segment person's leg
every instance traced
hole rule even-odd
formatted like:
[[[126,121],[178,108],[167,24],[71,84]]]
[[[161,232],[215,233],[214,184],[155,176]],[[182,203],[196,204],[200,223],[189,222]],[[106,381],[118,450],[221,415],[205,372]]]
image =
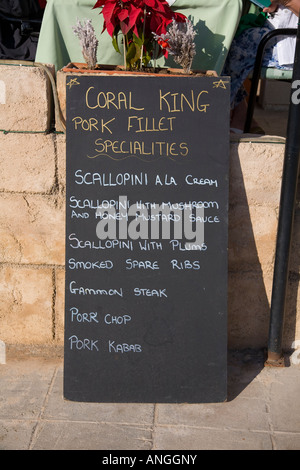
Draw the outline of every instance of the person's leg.
[[[247,111],[247,104],[245,100],[247,93],[243,85],[250,72],[253,70],[258,46],[263,36],[271,30],[269,26],[261,27],[251,28],[246,30],[234,40],[230,49],[223,71],[223,75],[231,76],[231,108],[232,112],[231,127],[237,129],[243,130]]]

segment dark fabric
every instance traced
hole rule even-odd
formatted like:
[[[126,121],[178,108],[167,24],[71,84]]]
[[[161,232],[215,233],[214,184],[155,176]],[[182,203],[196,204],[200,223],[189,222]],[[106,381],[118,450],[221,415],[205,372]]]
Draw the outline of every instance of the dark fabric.
[[[35,60],[38,38],[43,14],[43,10],[40,6],[39,0],[0,0],[0,59],[24,60],[31,61]]]
[[[41,17],[42,11],[38,0],[0,0],[0,12],[8,16],[11,16],[15,18],[32,18],[30,19]]]
[[[236,39],[245,29],[249,29],[255,27],[263,27],[265,23],[267,18],[267,14],[260,12],[259,14],[256,14],[250,13],[249,14],[242,16],[235,36]]]

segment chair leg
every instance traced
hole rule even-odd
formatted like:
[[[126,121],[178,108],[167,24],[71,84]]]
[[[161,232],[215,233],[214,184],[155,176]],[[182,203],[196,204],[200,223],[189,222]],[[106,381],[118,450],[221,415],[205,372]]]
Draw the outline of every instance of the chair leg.
[[[261,42],[258,48],[255,64],[252,77],[247,112],[244,130],[245,133],[249,133],[250,131],[253,118],[257,92],[259,80],[260,78],[263,55],[265,47]]]
[[[259,69],[256,76],[253,75],[251,86],[248,103],[246,119],[244,129],[244,133],[249,133],[250,131],[253,118],[257,92],[259,79],[260,75],[260,69]]]

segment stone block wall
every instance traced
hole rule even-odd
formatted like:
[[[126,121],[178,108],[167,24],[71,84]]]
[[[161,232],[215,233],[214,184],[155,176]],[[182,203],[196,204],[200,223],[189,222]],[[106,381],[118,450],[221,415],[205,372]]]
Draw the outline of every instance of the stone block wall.
[[[56,345],[63,342],[63,302],[65,211],[64,187],[65,174],[65,153],[64,134],[30,134],[10,133],[0,135],[0,158],[2,173],[0,186],[0,336],[2,341],[9,344],[33,344]]]
[[[263,347],[267,345],[276,243],[282,172],[285,148],[284,143],[262,143],[232,143],[231,148],[230,194],[229,201],[229,283],[228,306],[229,342],[235,348]],[[300,214],[300,194],[298,194],[295,216],[294,232],[292,243],[289,282],[287,290],[287,302],[284,329],[283,347],[289,351],[294,340],[300,336],[299,272],[300,258],[299,244]]]
[[[61,133],[37,133],[33,125],[21,132],[0,133],[0,166],[1,170],[0,189],[0,340],[20,348],[30,346],[62,347],[64,338],[65,196],[65,135]],[[230,158],[229,237],[228,332],[229,348],[265,348],[267,344],[278,216],[282,169],[284,154],[284,142],[267,143],[265,138],[254,142],[231,142]],[[300,339],[300,297],[299,293],[300,223],[300,193],[297,202],[292,249],[283,345],[285,349],[290,349],[293,342]],[[46,93],[42,101],[39,97],[38,107],[49,113],[49,97]],[[16,113],[21,115],[22,102],[18,102]],[[4,123],[3,114],[5,110],[0,99],[0,109]],[[28,107],[24,104],[28,113],[35,114]]]
[[[43,132],[49,130],[52,118],[52,104],[51,85],[47,73],[42,67],[22,65],[12,65],[0,64],[0,130],[28,131]],[[53,74],[53,66],[46,69]]]

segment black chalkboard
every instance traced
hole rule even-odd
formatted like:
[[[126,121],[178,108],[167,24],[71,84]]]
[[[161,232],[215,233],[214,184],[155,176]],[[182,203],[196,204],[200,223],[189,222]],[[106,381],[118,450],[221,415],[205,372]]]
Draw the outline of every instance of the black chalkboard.
[[[228,211],[229,121],[229,97],[230,83],[228,77],[122,76],[71,76],[67,76],[67,154],[65,334],[64,371],[64,397],[70,400],[89,402],[159,402],[181,403],[221,402],[226,400],[227,360],[227,249]]]

